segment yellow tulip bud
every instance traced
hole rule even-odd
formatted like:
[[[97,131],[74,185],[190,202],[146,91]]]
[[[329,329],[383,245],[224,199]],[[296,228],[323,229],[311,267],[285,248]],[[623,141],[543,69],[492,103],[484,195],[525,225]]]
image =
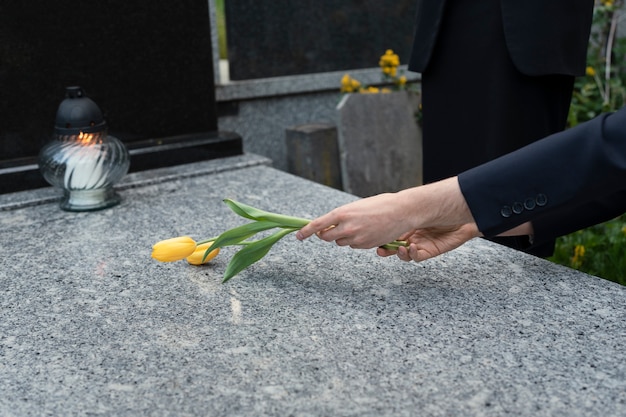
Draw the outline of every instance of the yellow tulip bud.
[[[191,238],[187,236],[182,236],[161,241],[153,245],[152,256],[155,259],[161,262],[171,262],[183,259],[191,255],[196,248],[196,242]]]
[[[220,250],[219,248],[212,250],[203,261],[203,259],[207,249],[211,246],[213,242],[208,242],[197,246],[194,252],[189,256],[186,259],[190,264],[195,265],[200,265],[205,264],[212,260],[219,254]]]

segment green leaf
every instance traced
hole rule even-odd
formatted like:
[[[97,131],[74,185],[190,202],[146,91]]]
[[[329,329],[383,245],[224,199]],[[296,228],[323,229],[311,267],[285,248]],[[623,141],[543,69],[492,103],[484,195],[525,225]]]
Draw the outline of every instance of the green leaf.
[[[248,219],[260,221],[268,221],[277,223],[282,227],[301,228],[310,222],[310,220],[264,211],[242,203],[229,199],[225,199],[224,201],[230,208],[233,211],[240,216]]]
[[[298,230],[297,228],[286,228],[288,229],[283,229],[267,237],[247,245],[237,252],[233,257],[227,266],[222,282],[225,283],[240,272],[264,257],[275,243],[288,234]]]
[[[217,248],[220,248],[226,246],[238,244],[244,240],[260,232],[282,226],[276,223],[265,221],[258,221],[239,226],[228,230],[219,235],[214,241],[212,245],[207,249],[203,258],[203,261],[210,252]]]

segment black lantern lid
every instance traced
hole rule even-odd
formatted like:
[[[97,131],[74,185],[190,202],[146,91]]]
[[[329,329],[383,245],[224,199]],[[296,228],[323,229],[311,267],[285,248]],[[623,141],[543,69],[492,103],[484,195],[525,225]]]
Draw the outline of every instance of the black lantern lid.
[[[87,97],[83,89],[78,86],[66,87],[65,99],[61,102],[57,111],[55,127],[55,133],[62,135],[76,135],[81,132],[92,133],[106,130],[107,126],[102,113],[100,109],[95,102]]]

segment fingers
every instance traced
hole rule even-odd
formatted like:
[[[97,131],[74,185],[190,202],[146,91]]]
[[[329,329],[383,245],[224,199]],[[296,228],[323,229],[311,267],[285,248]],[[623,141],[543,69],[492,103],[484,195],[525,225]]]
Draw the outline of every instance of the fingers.
[[[335,223],[329,215],[325,215],[312,221],[306,225],[296,232],[296,237],[298,240],[302,240],[306,239],[312,235],[317,233],[320,238],[322,232],[334,227]]]
[[[412,244],[408,247],[399,247],[397,251],[380,248],[377,249],[377,255],[384,257],[395,255],[401,260],[407,262],[413,261],[416,262],[420,262],[433,257],[426,251],[418,248],[417,244]]]
[[[401,260],[407,262],[413,260],[417,261],[417,259],[413,259],[410,254],[410,253],[406,247],[399,247],[398,250],[391,250],[380,247],[377,250],[377,255],[382,257],[386,257],[395,255]]]
[[[378,247],[376,251],[377,255],[383,257],[387,257],[392,256],[397,254],[397,252],[396,250],[392,250],[381,248],[383,247]]]
[[[418,261],[416,260],[418,259],[414,259],[411,257],[410,250],[410,246],[408,250],[406,247],[401,247],[398,249],[397,256],[398,258],[403,261],[408,262],[412,260]],[[416,246],[414,245],[409,245],[412,246]]]

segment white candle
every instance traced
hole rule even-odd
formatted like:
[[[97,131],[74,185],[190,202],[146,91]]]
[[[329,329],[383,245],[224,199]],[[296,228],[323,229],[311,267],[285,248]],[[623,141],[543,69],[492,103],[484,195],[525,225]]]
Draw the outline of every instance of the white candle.
[[[91,141],[93,135],[88,134],[83,139],[82,132],[79,138],[80,145],[75,145],[65,148],[66,153],[64,158],[66,168],[65,170],[64,183],[65,188],[69,190],[87,190],[101,187],[106,179],[103,176],[104,155],[101,154],[101,145],[96,142]]]

